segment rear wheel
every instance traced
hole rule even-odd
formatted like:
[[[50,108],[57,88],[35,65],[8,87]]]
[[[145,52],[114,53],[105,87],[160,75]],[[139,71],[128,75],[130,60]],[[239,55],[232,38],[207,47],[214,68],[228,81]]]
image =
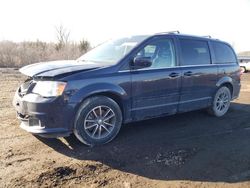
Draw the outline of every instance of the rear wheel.
[[[80,107],[76,116],[74,127],[74,133],[77,138],[83,143],[89,145],[99,145],[104,144],[111,141],[118,133],[121,127],[122,121],[122,114],[119,105],[115,101],[110,98],[103,96],[97,96],[86,99]]]
[[[214,97],[212,105],[209,109],[208,112],[213,115],[217,117],[220,117],[226,114],[230,106],[231,96],[231,92],[228,87],[224,86],[221,86],[217,91]]]

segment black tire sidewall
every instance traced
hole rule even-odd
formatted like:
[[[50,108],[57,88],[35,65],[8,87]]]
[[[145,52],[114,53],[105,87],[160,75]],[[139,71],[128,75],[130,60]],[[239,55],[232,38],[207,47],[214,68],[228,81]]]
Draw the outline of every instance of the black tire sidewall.
[[[77,138],[82,142],[87,145],[91,145],[92,146],[97,145],[101,145],[109,142],[115,138],[119,131],[121,127],[122,123],[122,114],[121,110],[119,106],[115,101],[110,98],[103,96],[97,96],[86,99],[79,108],[79,109],[76,115],[74,126],[74,133]],[[90,137],[85,131],[84,126],[84,122],[85,118],[90,111],[97,106],[101,106],[99,105],[103,105],[108,107],[112,109],[115,114],[116,118],[116,123],[114,128],[111,133],[107,137],[99,139],[95,139]]]

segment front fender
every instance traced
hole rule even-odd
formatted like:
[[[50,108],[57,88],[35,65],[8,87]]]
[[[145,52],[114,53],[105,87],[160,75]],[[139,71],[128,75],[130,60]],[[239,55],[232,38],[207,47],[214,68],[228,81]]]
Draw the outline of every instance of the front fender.
[[[79,90],[75,93],[69,99],[69,103],[76,104],[74,107],[74,113],[76,113],[79,108],[79,107],[85,99],[91,96],[100,94],[101,93],[105,93],[112,94],[118,97],[121,101],[122,102],[121,107],[123,112],[124,118],[124,123],[129,117],[128,110],[130,105],[128,95],[124,89],[118,85],[114,85],[109,83],[95,83],[97,84],[92,84],[84,87]]]
[[[85,99],[90,96],[93,95],[100,93],[108,93],[115,94],[115,95],[120,97],[120,98],[125,100],[127,97],[128,96],[124,89],[122,87],[108,83],[98,83],[90,85],[84,87],[77,91],[74,95],[70,97],[70,102],[75,103],[80,103]]]

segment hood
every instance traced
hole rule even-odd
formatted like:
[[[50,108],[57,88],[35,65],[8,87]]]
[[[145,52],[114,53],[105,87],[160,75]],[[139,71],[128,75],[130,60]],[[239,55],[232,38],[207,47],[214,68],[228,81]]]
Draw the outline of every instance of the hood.
[[[31,77],[53,77],[62,74],[84,70],[89,70],[93,69],[98,68],[101,66],[93,62],[84,62],[73,60],[61,60],[63,61],[58,61],[42,62],[29,65],[25,66],[18,70],[21,72],[21,73]]]

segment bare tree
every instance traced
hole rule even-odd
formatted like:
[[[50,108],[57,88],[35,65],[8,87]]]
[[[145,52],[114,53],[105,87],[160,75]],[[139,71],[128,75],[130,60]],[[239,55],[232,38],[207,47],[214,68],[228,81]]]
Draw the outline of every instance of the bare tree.
[[[35,41],[31,41],[19,42],[18,43],[9,41],[0,41],[0,67],[22,67],[22,66],[38,62],[46,61],[50,61],[64,59],[75,59],[90,49],[90,42],[85,39],[80,40],[82,41],[74,42],[70,41],[69,37],[71,32],[61,25],[58,27],[56,27],[56,34],[57,39],[56,43],[52,42],[48,43],[49,42],[43,42],[39,40]]]
[[[56,35],[57,39],[56,50],[58,51],[60,50],[67,45],[69,41],[70,31],[68,31],[63,25],[59,25],[61,26],[56,27]]]
[[[89,41],[88,41],[84,39],[82,39],[79,44],[79,49],[81,53],[85,53],[89,50],[90,50],[91,47]]]

